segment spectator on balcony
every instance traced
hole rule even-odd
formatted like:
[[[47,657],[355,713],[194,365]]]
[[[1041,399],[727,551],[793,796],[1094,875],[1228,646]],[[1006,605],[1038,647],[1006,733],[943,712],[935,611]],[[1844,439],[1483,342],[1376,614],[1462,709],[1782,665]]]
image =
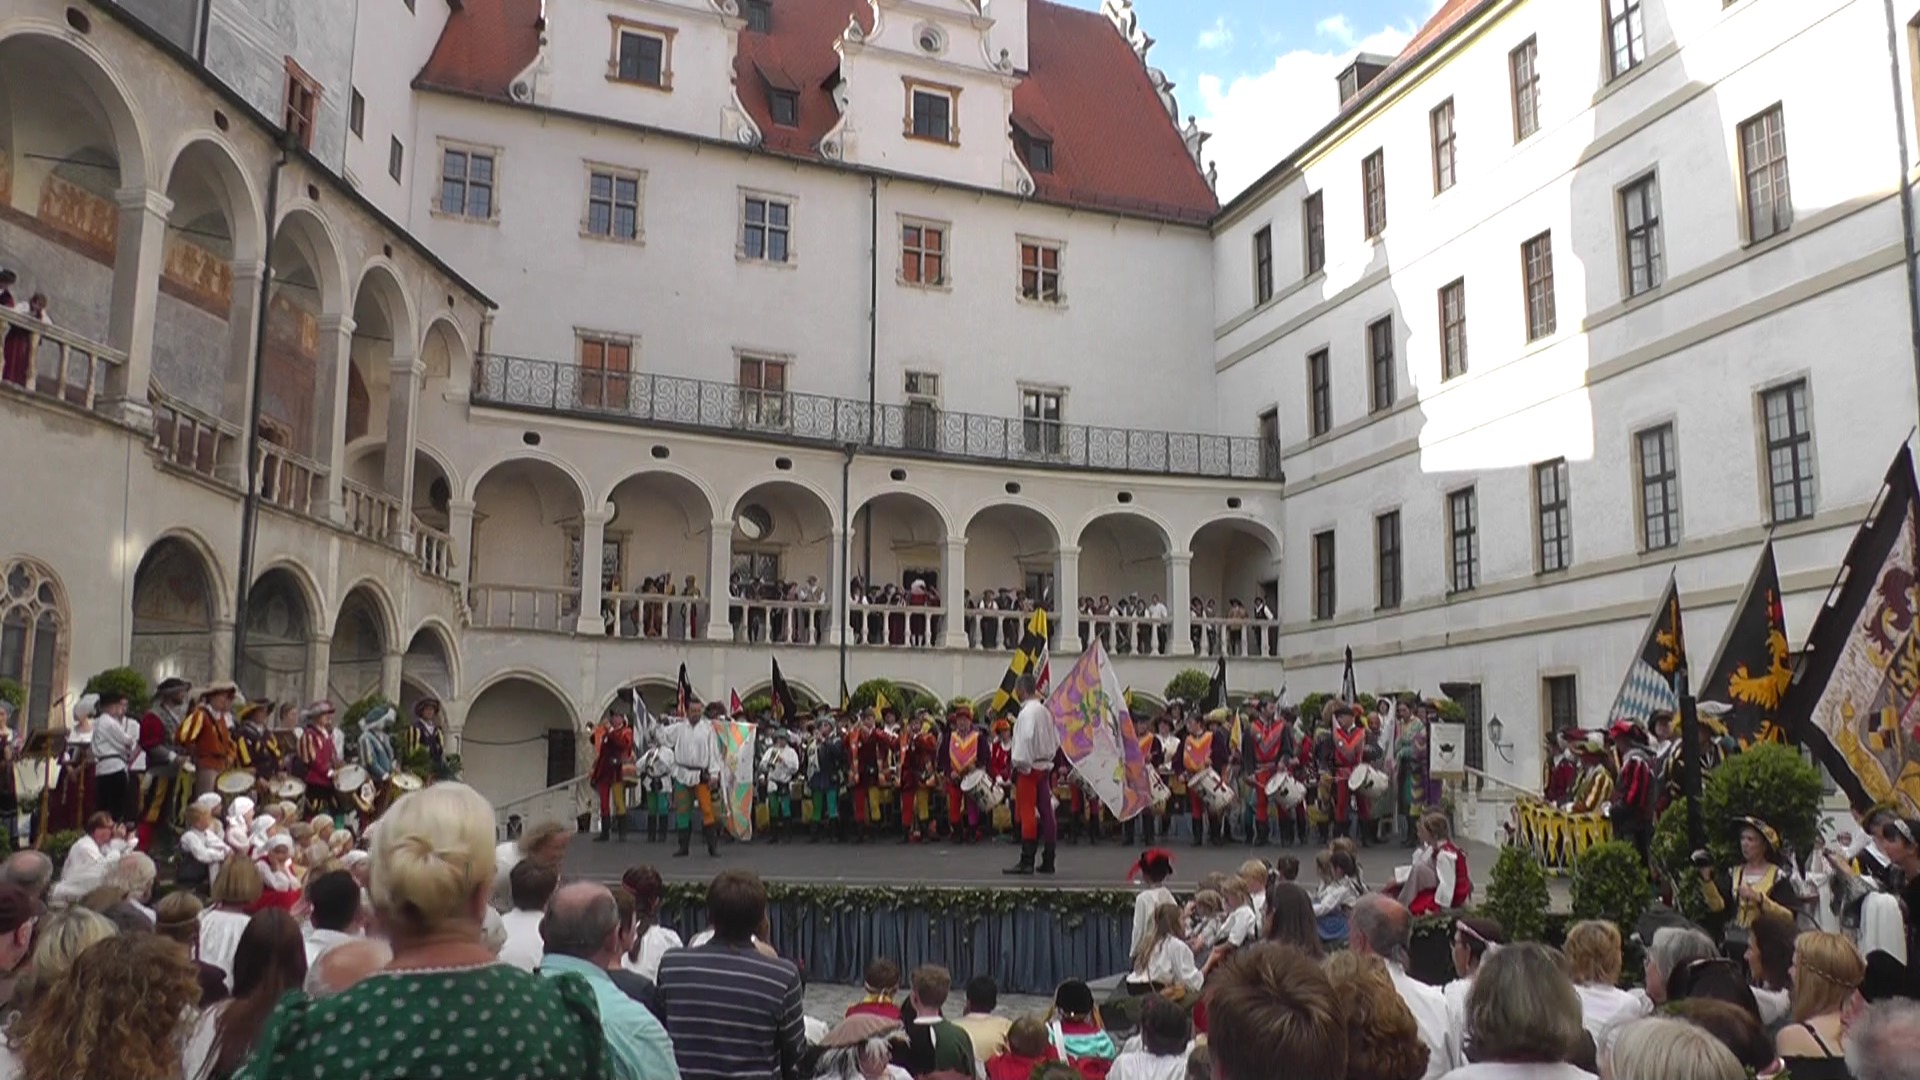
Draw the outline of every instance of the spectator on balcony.
[[[1146,612],[1147,617],[1156,623],[1151,629],[1155,646],[1153,650],[1156,654],[1164,655],[1167,650],[1170,620],[1170,611],[1159,594],[1153,594]]]
[[[1197,596],[1190,599],[1190,612],[1191,622],[1190,635],[1193,648],[1197,655],[1206,655],[1202,650],[1202,644],[1204,629],[1203,621],[1207,614],[1205,601]]]
[[[4,381],[23,386],[29,385],[32,375],[32,363],[34,344],[39,332],[17,324],[8,327],[4,343]],[[51,325],[51,320],[47,313],[47,295],[36,291],[25,305],[20,306],[17,310],[27,321],[36,322],[44,326]],[[13,305],[10,291],[0,284],[0,296],[10,309]]]
[[[1253,627],[1255,655],[1270,656],[1277,655],[1277,633],[1274,627],[1267,625]],[[1256,598],[1251,617],[1258,623],[1272,624],[1276,618],[1273,610],[1264,596]]]
[[[1243,625],[1233,624],[1227,630],[1229,655],[1240,656],[1246,655],[1245,642],[1245,629]],[[1248,618],[1248,611],[1238,598],[1234,598],[1229,601],[1227,618],[1242,623]]]

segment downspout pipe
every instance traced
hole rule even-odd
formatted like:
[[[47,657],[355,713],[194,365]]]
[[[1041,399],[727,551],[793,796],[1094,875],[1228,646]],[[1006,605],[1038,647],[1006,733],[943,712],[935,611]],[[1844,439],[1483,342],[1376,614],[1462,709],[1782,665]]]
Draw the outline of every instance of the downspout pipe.
[[[878,422],[877,409],[877,311],[880,255],[878,243],[879,231],[879,215],[877,193],[877,176],[869,174],[870,213],[870,266],[868,358],[869,363],[868,384],[868,425],[866,441],[870,446],[876,442]]]
[[[841,581],[841,603],[851,614],[850,585],[845,576],[850,563],[850,551],[848,541],[850,486],[850,472],[859,445],[848,442],[843,445],[842,489],[840,508],[840,547],[835,554],[842,568]],[[840,643],[838,651],[839,679],[843,694],[850,692],[848,685],[848,663],[849,631],[848,620],[844,617],[839,628]]]
[[[1884,0],[1888,45],[1889,65],[1900,168],[1899,185],[1910,341],[1909,345],[1915,376],[1916,411],[1920,413],[1920,268],[1916,268],[1915,211],[1913,187],[1911,181],[1911,148],[1909,143],[1899,50],[1899,23],[1893,0]]]
[[[236,586],[232,670],[235,680],[240,676],[247,643],[248,608],[259,510],[259,494],[256,473],[258,466],[258,431],[263,407],[264,385],[264,350],[268,329],[270,296],[274,276],[273,257],[281,175],[290,158],[284,141],[279,156],[270,171],[266,205],[265,246],[257,306],[257,322],[251,361],[252,383],[247,418],[241,435],[245,466],[241,479],[244,493]]]

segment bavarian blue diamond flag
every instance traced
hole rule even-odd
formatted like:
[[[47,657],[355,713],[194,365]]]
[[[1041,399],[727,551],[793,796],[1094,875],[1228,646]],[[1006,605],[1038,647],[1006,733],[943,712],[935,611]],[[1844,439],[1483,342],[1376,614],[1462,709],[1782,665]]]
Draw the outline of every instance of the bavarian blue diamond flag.
[[[1685,649],[1680,605],[1676,581],[1671,575],[1659,605],[1653,613],[1609,714],[1608,725],[1625,719],[1645,726],[1652,712],[1660,711],[1677,712],[1679,705],[1673,682],[1674,674],[1685,661]]]

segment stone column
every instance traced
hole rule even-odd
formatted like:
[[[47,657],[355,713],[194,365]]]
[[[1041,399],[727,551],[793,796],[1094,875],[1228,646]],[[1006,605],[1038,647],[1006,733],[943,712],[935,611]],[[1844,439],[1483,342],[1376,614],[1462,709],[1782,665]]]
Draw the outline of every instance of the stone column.
[[[257,365],[254,354],[259,318],[265,317],[259,309],[259,290],[266,265],[260,259],[231,264],[233,278],[229,301],[228,350],[220,418],[244,433],[239,443],[227,449],[228,458],[217,461],[217,477],[240,485],[247,454],[246,432]]]
[[[329,686],[331,635],[317,635],[309,642],[307,684],[303,693],[308,702],[330,697]],[[254,693],[260,693],[260,688],[254,688]]]
[[[576,632],[582,635],[605,636],[605,627],[602,609],[603,595],[601,571],[605,526],[612,516],[611,507],[603,507],[583,511],[580,559],[580,604]]]
[[[709,610],[703,622],[702,640],[729,642],[733,641],[733,628],[731,622],[731,597],[728,585],[731,572],[731,542],[734,526],[732,521],[716,519],[710,522],[709,564],[703,591],[709,602]]]
[[[451,538],[452,550],[450,554],[452,578],[463,588],[469,584],[473,565],[473,538],[476,504],[473,500],[455,499],[449,501],[449,531]]]
[[[1172,618],[1171,635],[1168,656],[1195,656],[1192,639],[1191,588],[1190,580],[1192,556],[1188,551],[1168,553],[1164,558],[1167,568],[1167,601]]]
[[[228,621],[215,621],[211,629],[210,640],[210,678],[215,681],[235,679],[236,674],[233,670],[233,653],[236,629],[234,622]]]
[[[967,537],[963,536],[949,536],[946,541],[946,549],[940,593],[947,613],[944,646],[954,649],[966,649],[969,644],[965,626],[966,556]]]
[[[352,342],[355,326],[353,319],[344,315],[323,315],[318,320],[319,341],[314,392],[316,410],[313,455],[327,471],[325,483],[326,517],[337,523],[345,523],[342,489],[345,467],[345,426]]]
[[[151,379],[154,330],[164,257],[165,230],[172,203],[163,192],[132,186],[115,192],[118,214],[107,344],[125,353],[125,364],[108,370],[105,403],[109,415],[146,431],[153,426],[148,394]]]
[[[1081,549],[1076,546],[1061,545],[1056,554],[1056,570],[1054,588],[1054,624],[1051,647],[1055,653],[1079,653],[1082,648],[1079,636],[1079,564]]]
[[[380,692],[385,699],[394,704],[397,710],[400,699],[404,656],[402,651],[390,650],[383,655],[381,667]]]
[[[837,647],[846,642],[849,616],[848,595],[849,590],[848,567],[850,533],[835,529],[831,537],[830,565],[828,602],[829,606],[827,644]]]
[[[415,469],[415,447],[419,392],[425,373],[425,365],[417,355],[396,353],[389,362],[389,409],[385,453],[385,486],[388,493],[398,500],[400,507],[394,533],[389,542],[404,551],[411,551],[413,530],[412,504]]]

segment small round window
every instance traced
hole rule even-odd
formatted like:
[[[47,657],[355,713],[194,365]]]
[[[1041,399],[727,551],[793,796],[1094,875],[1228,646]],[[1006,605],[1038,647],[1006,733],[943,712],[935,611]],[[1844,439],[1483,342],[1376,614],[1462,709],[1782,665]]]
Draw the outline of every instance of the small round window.
[[[929,24],[924,24],[917,28],[915,36],[919,48],[924,52],[937,55],[943,52],[946,46],[946,35],[939,27]]]
[[[741,509],[736,519],[735,528],[742,538],[749,541],[760,541],[766,539],[774,528],[772,516],[766,508],[758,504],[751,504]]]

